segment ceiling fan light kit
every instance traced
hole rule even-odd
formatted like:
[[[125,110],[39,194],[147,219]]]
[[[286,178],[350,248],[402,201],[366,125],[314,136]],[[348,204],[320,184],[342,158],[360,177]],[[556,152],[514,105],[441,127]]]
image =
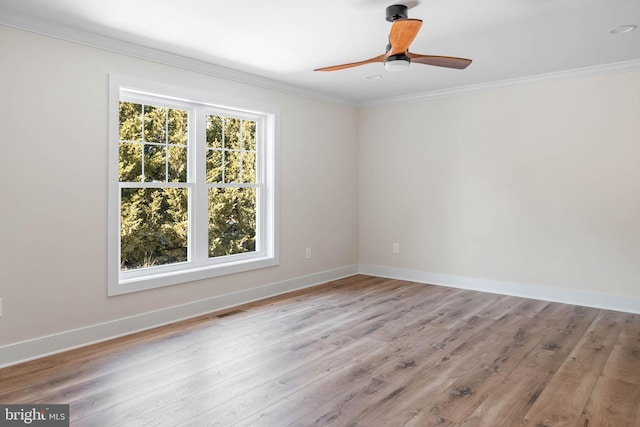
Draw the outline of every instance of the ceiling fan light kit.
[[[638,28],[636,25],[621,25],[623,26],[616,27],[609,30],[609,33],[616,35],[620,34],[624,34],[635,30]]]
[[[386,71],[404,71],[408,69],[411,62],[410,58],[404,54],[399,54],[397,55],[393,55],[389,57],[384,60],[384,66]]]
[[[316,69],[313,71],[335,71],[373,63],[383,62],[386,71],[402,71],[407,70],[412,62],[448,68],[464,69],[473,61],[469,59],[453,57],[428,55],[417,54],[409,52],[408,48],[417,35],[422,25],[422,20],[408,18],[408,6],[400,4],[395,4],[386,8],[386,20],[392,23],[389,37],[389,41],[384,54],[362,61],[321,68]]]

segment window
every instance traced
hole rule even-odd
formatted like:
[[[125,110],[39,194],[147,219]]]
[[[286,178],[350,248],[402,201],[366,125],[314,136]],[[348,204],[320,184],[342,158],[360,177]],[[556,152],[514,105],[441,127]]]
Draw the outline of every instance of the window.
[[[277,265],[276,199],[276,125],[277,113],[273,108],[249,106],[237,101],[220,101],[219,97],[110,76],[109,236],[109,296],[118,294]]]

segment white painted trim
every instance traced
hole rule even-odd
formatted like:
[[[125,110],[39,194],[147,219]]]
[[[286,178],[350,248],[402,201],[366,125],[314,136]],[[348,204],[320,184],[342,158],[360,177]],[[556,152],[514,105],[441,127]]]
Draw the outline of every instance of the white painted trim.
[[[354,102],[329,96],[322,93],[276,80],[218,65],[208,62],[113,38],[56,23],[51,22],[11,11],[2,10],[0,5],[0,24],[19,29],[116,53],[130,56],[205,74],[220,78],[274,91],[347,106],[357,106]]]
[[[260,286],[250,289],[205,299],[89,326],[11,344],[0,347],[0,368],[111,339],[220,310],[324,283],[357,274],[358,270],[357,264],[343,267]]]
[[[640,299],[608,294],[603,294],[564,288],[554,288],[537,285],[488,279],[442,274],[390,267],[361,264],[359,272],[363,274],[409,281],[498,294],[591,307],[640,314]]]
[[[348,266],[261,286],[246,290],[214,297],[111,321],[7,345],[0,347],[0,368],[123,336],[171,323],[262,299],[313,286],[357,274],[362,274],[457,288],[598,308],[640,314],[640,299],[606,294],[600,294],[583,291],[549,287],[513,282],[434,273],[391,267],[361,264]]]
[[[139,78],[109,73],[109,116],[108,255],[108,295],[113,296],[214,277],[275,266],[279,264],[278,199],[279,192],[278,183],[279,124],[280,108],[210,92],[177,87]],[[201,119],[206,114],[230,114],[248,118],[258,123],[261,134],[256,140],[258,151],[258,180],[255,187],[261,188],[257,202],[259,207],[257,229],[261,232],[258,240],[262,248],[255,252],[234,255],[212,259],[207,256],[208,242],[198,244],[198,236],[207,236],[207,193],[204,177],[204,164],[194,157],[189,160],[189,170],[200,174],[199,178],[192,176],[179,186],[190,190],[195,203],[205,203],[196,208],[190,204],[190,239],[189,243],[192,259],[186,262],[124,272],[120,270],[120,189],[123,184],[118,182],[119,142],[119,119],[118,106],[120,100],[143,103],[159,104],[189,111],[190,128],[198,128],[192,121]],[[191,131],[187,142],[192,157],[197,151],[199,159],[203,158],[205,139],[195,140]],[[139,183],[129,188],[160,188],[174,185],[165,183]],[[204,209],[204,222],[197,221]],[[207,124],[200,122],[203,127]]]
[[[372,107],[387,106],[418,102],[458,96],[517,86],[523,86],[548,81],[583,78],[592,76],[607,75],[628,72],[640,71],[640,59],[634,60],[602,65],[581,68],[537,75],[465,86],[425,92],[400,96],[383,98],[361,103],[358,106],[363,109]]]

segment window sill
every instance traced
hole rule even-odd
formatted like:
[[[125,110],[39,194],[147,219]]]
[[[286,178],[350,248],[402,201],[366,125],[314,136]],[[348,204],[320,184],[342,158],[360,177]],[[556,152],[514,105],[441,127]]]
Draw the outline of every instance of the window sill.
[[[133,278],[120,279],[115,283],[109,283],[108,296],[113,296],[183,283],[249,271],[275,266],[279,264],[278,258],[271,256],[264,256],[219,264],[215,265],[199,266],[190,268],[186,267],[175,271],[158,273],[150,272],[146,275]]]

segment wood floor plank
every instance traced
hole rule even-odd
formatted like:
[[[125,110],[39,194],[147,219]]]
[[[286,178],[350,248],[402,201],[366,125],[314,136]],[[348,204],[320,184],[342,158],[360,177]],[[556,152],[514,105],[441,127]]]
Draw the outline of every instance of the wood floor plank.
[[[308,413],[307,409],[287,399],[283,399],[257,413],[255,413],[237,423],[235,427],[263,427],[284,426],[293,425],[294,422]]]
[[[110,395],[105,396],[103,408],[99,413],[77,405],[76,416],[87,415],[82,419],[82,423],[93,424],[108,414],[112,423],[119,423],[134,417],[146,416],[153,420],[155,416],[171,411],[181,417],[191,417],[223,404],[255,388],[273,380],[283,374],[316,360],[313,366],[318,375],[337,369],[362,351],[372,351],[377,347],[377,343],[362,340],[339,349],[326,346],[322,342],[316,347],[309,347],[298,353],[290,353],[288,357],[270,357],[259,364],[251,366],[239,373],[225,368],[194,372],[196,377],[187,376],[177,381],[155,384],[147,387],[147,393],[133,398],[125,396],[126,400],[117,403],[118,408],[117,415],[112,415],[109,405]],[[91,406],[95,407],[95,402],[91,401]]]
[[[453,422],[439,416],[432,415],[429,410],[423,410],[405,424],[404,427],[423,427],[427,426],[432,427],[453,427],[457,425]]]
[[[403,426],[419,413],[423,401],[428,400],[442,387],[446,387],[451,380],[434,376],[432,377],[415,377],[410,383],[400,386],[377,380],[375,392],[371,392],[368,388],[364,387],[358,392],[349,394],[328,403],[309,415],[297,421],[294,425],[314,427],[337,426],[372,426],[376,425],[395,426]]]
[[[518,425],[549,381],[588,328],[596,315],[597,310],[573,309],[569,306],[563,306],[561,311],[554,310],[554,315],[543,319],[551,324],[551,328],[540,342],[520,362],[504,379],[495,389],[508,391],[503,393],[490,393],[482,403],[459,425],[466,427],[476,426],[489,427]],[[565,317],[558,316],[561,312]]]
[[[546,426],[574,426],[578,419],[589,397],[616,342],[622,327],[623,315],[615,312],[601,311],[595,319],[590,327],[549,382],[525,417],[525,421],[533,425]]]
[[[433,375],[446,376],[453,378],[463,375],[474,362],[475,353],[494,345],[496,341],[483,339],[484,333],[491,325],[490,320],[473,317],[454,329],[447,329],[434,327],[428,330],[429,334],[426,338],[417,342],[407,352],[399,352],[393,355],[394,357],[376,371],[375,375],[378,379],[398,385],[404,384],[415,376],[429,376]],[[414,333],[411,338],[418,338],[422,334]]]
[[[541,312],[546,309],[551,303],[546,301],[527,299],[523,298],[521,303],[517,305],[511,313],[518,316],[522,316],[532,318],[536,317]]]
[[[245,426],[407,426],[481,427],[640,426],[640,315],[443,287],[357,274],[341,280],[236,307],[7,368],[0,369],[0,403],[68,403],[72,426]]]
[[[604,375],[610,378],[630,383],[640,384],[640,354],[640,315],[630,315],[620,334],[617,342],[607,363],[604,368]]]
[[[359,390],[365,388],[371,393],[385,385],[381,380],[371,379],[371,372],[375,370],[377,366],[388,358],[388,346],[384,346],[357,359],[340,369],[332,372],[325,376],[321,377],[293,393],[285,399],[266,407],[245,419],[239,425],[247,426],[262,425],[270,426],[295,424],[295,422],[326,404],[339,400],[341,396],[351,396]]]
[[[607,427],[634,426],[636,415],[640,406],[640,385],[620,381],[601,376],[598,381],[587,403],[576,424],[576,427],[592,426]]]
[[[552,326],[532,319],[521,325],[513,336],[502,340],[499,346],[488,349],[479,360],[477,364],[459,378],[448,388],[443,391],[433,403],[432,413],[446,419],[459,423],[466,419],[497,388],[501,386],[503,381],[520,363],[523,359],[543,338]]]
[[[489,317],[494,319],[498,319],[510,313],[518,307],[522,303],[524,299],[516,297],[503,295],[497,295],[496,301],[492,304],[487,307],[482,311],[478,314],[484,317]]]
[[[322,362],[315,361],[286,372],[282,375],[262,385],[242,393],[220,405],[197,415],[186,422],[187,425],[226,426],[236,424],[253,414],[257,413],[279,401],[289,398],[294,394],[311,396],[305,391],[310,384],[327,383],[323,380],[330,375],[331,392],[328,396],[336,397],[341,390],[340,384],[344,384],[350,387],[363,378],[367,380],[367,371],[363,366],[371,365],[375,366],[376,361],[386,357],[386,348],[382,347],[378,343],[365,338],[349,351],[337,351],[324,357]],[[306,398],[304,406],[309,407],[310,401]],[[343,366],[352,367],[346,370]],[[369,346],[362,346],[366,342]]]
[[[372,405],[372,400],[378,399],[382,399],[395,391],[395,386],[373,378],[357,382],[353,387],[342,393],[337,394],[330,401],[288,425],[299,427],[308,427],[355,426],[360,416],[368,412]]]
[[[464,300],[464,298],[459,296],[461,290],[455,290],[455,292],[441,292],[424,300],[410,306],[402,311],[403,316],[398,317],[399,322],[391,322],[383,325],[370,335],[373,338],[386,341],[394,337],[410,334],[414,331],[419,330],[428,325],[434,326],[434,321],[445,314],[454,305]],[[429,315],[425,315],[425,310],[428,310]],[[416,313],[420,313],[419,317]]]
[[[502,393],[490,393],[481,403],[460,425],[466,427],[473,426],[492,427],[518,425],[520,421],[528,411],[537,398],[540,390],[544,389],[550,378],[566,356],[552,351],[542,349],[530,353],[495,389],[506,391]]]

